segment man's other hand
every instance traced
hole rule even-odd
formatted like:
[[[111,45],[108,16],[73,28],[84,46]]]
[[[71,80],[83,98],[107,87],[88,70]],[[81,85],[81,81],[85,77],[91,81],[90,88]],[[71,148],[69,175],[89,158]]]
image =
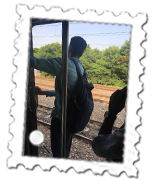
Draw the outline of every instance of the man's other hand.
[[[124,87],[123,89],[115,91],[111,96],[110,98],[109,107],[109,113],[112,115],[116,115],[125,107],[125,103],[127,94],[127,87]]]
[[[42,89],[37,86],[35,86],[35,94],[38,95],[44,95],[44,91],[40,90]]]

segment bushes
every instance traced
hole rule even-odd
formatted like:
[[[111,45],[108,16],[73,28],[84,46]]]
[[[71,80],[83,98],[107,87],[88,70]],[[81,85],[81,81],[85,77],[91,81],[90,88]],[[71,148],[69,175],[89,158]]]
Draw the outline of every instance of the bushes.
[[[40,71],[40,76],[46,77],[49,78],[54,78],[54,76],[50,74],[43,71]]]
[[[85,68],[87,72],[88,76],[88,81],[95,84],[109,85],[110,86],[123,87],[127,85],[127,81],[129,56],[130,41],[125,41],[121,48],[120,48],[116,46],[111,46],[105,50],[101,51],[96,48],[97,49],[91,49],[90,45],[88,44],[86,49],[83,55],[80,59],[82,64]],[[62,52],[61,48],[62,48],[61,44],[57,43],[53,43],[42,47],[40,49],[36,48],[34,48],[34,56],[38,58],[47,58],[60,57],[62,56]],[[41,76],[50,77],[54,77],[50,74],[45,72],[41,72]]]

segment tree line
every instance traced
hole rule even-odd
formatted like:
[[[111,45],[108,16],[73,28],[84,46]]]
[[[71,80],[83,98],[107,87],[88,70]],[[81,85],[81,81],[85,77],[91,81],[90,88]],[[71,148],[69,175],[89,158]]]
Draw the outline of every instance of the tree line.
[[[90,82],[94,84],[99,84],[112,86],[119,87],[123,87],[127,85],[128,72],[129,56],[130,45],[130,41],[126,40],[124,44],[120,47],[116,46],[111,46],[108,48],[102,51],[96,48],[92,49],[89,44],[87,46],[85,51],[80,59],[83,66],[86,69],[88,77],[88,82]],[[52,43],[47,45],[46,45],[39,48],[34,48],[33,51],[35,57],[38,58],[45,58],[62,57],[62,45],[58,43]],[[49,77],[53,76],[45,72],[41,71],[41,76]]]

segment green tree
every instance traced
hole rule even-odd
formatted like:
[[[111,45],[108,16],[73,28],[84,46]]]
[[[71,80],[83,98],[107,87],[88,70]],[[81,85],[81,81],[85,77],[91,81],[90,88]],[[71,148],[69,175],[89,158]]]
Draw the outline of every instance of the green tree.
[[[125,56],[129,55],[127,56],[129,56],[130,46],[130,41],[128,40],[126,40],[124,44],[121,46],[120,51],[120,55]]]

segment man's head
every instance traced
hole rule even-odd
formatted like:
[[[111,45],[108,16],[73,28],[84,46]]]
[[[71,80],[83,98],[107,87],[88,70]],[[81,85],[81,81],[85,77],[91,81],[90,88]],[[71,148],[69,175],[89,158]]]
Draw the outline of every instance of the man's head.
[[[86,48],[87,44],[85,40],[81,37],[77,36],[76,36],[72,38],[71,39],[69,48],[69,52],[70,56],[75,57],[81,57],[83,53]]]

